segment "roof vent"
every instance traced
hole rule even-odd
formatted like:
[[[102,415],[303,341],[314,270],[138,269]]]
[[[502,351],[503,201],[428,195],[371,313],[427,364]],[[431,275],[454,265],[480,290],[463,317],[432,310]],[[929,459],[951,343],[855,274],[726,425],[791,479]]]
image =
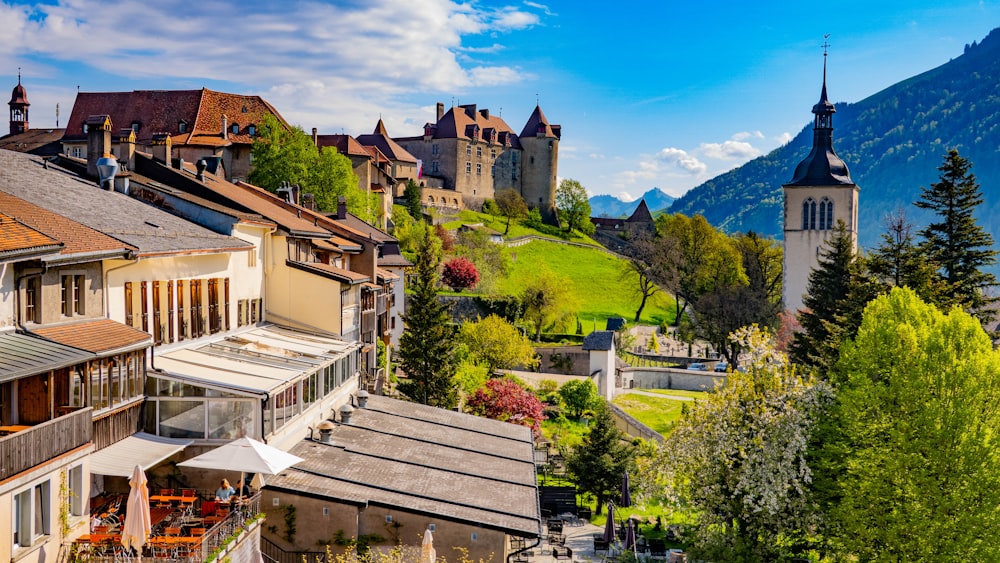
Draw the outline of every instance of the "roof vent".
[[[114,186],[113,182],[114,178],[118,171],[119,167],[117,160],[113,157],[105,156],[97,160],[97,168],[99,180],[99,186],[103,189],[113,190]]]
[[[367,402],[369,397],[369,393],[364,389],[362,389],[357,392],[356,396],[359,409],[360,408],[366,408]]]
[[[345,403],[339,410],[341,415],[341,420],[342,424],[350,424],[350,419],[353,414],[354,410],[350,405]]]
[[[316,429],[319,430],[320,436],[320,442],[326,444],[332,444],[332,432],[336,427],[333,423],[328,420],[324,420],[324,421],[317,425]]]
[[[202,158],[196,161],[196,170],[197,168],[196,178],[200,181],[204,181],[204,173],[207,167],[206,159]]]

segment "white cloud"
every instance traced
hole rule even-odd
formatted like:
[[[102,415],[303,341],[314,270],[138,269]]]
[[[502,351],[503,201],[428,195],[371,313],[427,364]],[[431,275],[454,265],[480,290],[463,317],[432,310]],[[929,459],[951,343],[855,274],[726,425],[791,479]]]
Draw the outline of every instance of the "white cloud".
[[[722,160],[748,160],[760,155],[761,151],[752,146],[749,142],[742,141],[728,140],[721,143],[703,143],[699,146],[699,150],[705,157]]]
[[[692,174],[703,174],[707,169],[707,165],[694,156],[681,149],[673,148],[663,148],[657,155],[658,160]]]
[[[731,139],[735,141],[742,141],[751,138],[760,139],[764,139],[764,136],[762,132],[758,130],[759,131],[747,132],[740,132],[733,135]]]
[[[557,15],[551,11],[548,5],[546,5],[526,0],[522,3],[526,6],[534,8],[541,10],[544,14],[548,16],[552,16]]]
[[[779,144],[779,146],[787,144],[788,142],[792,140],[793,136],[790,132],[784,132],[773,139]]]
[[[111,75],[134,79],[161,78],[187,81],[197,88],[203,80],[229,82],[263,95],[291,121],[308,126],[329,124],[349,125],[359,112],[367,112],[366,122],[401,105],[399,99],[415,91],[452,95],[474,86],[500,86],[519,82],[529,76],[518,68],[467,59],[470,53],[490,54],[500,49],[501,41],[485,48],[465,45],[472,38],[515,32],[540,23],[538,13],[514,6],[495,9],[449,0],[378,0],[328,3],[309,0],[278,2],[208,0],[195,7],[181,0],[166,0],[151,3],[139,0],[64,0],[60,3],[17,6],[0,3],[0,17],[6,30],[0,34],[0,63],[8,67],[24,56],[85,65]],[[81,90],[98,92],[106,87],[81,80]],[[416,108],[404,107],[411,117]]]

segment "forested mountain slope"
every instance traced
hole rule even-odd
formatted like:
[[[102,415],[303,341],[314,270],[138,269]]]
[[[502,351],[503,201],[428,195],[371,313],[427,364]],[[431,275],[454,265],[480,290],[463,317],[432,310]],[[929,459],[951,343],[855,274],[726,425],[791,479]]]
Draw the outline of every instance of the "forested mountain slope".
[[[1000,241],[1000,29],[995,29],[980,43],[967,46],[964,54],[939,67],[896,84],[854,104],[839,103],[834,118],[834,146],[838,155],[848,164],[853,179],[860,187],[859,221],[861,246],[877,246],[887,212],[901,206],[917,225],[926,223],[928,216],[911,205],[920,196],[920,188],[938,180],[938,168],[949,148],[954,148],[971,161],[985,199],[976,218]],[[782,184],[790,181],[795,165],[808,154],[812,141],[812,120],[790,143],[693,189],[673,203],[668,211],[704,215],[713,225],[728,232],[753,231],[780,238],[782,234]],[[803,119],[808,119],[810,108],[803,108]],[[815,85],[818,100],[820,87]]]

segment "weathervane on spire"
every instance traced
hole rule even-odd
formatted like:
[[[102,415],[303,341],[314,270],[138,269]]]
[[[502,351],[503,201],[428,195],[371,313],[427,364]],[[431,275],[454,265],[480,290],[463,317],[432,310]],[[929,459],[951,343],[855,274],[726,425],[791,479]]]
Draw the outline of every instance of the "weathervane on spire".
[[[18,67],[18,84],[22,83],[21,82],[21,67]]]
[[[831,45],[828,43],[828,39],[830,36],[830,34],[824,34],[824,43],[822,46],[824,50],[824,57],[826,57],[828,53],[828,47]]]

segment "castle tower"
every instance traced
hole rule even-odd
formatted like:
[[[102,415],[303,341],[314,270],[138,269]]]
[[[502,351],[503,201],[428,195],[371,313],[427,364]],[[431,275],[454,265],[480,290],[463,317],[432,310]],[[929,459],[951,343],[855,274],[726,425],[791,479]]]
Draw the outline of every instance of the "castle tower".
[[[555,195],[557,184],[558,160],[558,146],[561,135],[561,126],[549,124],[539,105],[536,106],[519,137],[523,151],[521,165],[521,194],[529,207],[538,207],[545,222],[556,223]]]
[[[803,296],[807,291],[809,273],[818,266],[820,253],[838,221],[843,221],[857,248],[858,187],[850,177],[848,167],[834,152],[832,141],[834,105],[828,100],[826,81],[826,52],[824,51],[823,83],[820,100],[811,111],[815,115],[813,145],[810,153],[796,168],[792,180],[783,186],[784,198],[784,236],[783,299],[785,309],[794,312],[803,307]]]
[[[11,99],[8,104],[10,108],[10,134],[12,135],[26,132],[29,128],[28,113],[28,107],[30,104],[27,98],[25,89],[21,84],[20,69],[18,75],[18,84],[13,88]]]

